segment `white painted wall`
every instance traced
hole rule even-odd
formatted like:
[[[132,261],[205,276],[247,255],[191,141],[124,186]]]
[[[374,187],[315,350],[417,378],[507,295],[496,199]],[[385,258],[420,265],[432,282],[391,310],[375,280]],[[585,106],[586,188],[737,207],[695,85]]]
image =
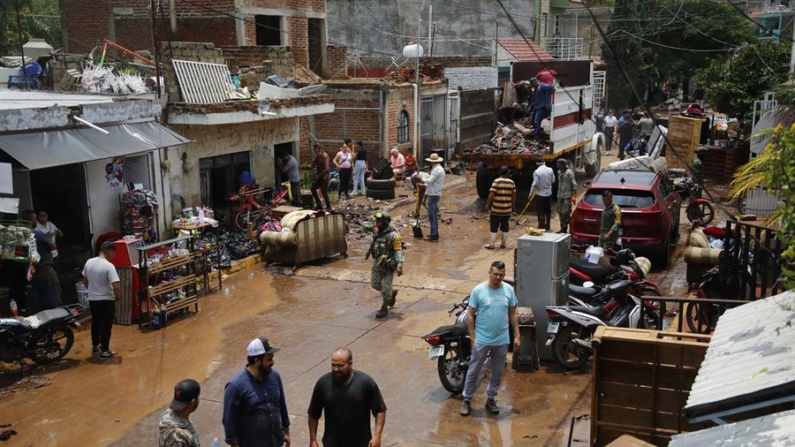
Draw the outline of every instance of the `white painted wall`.
[[[84,163],[89,207],[89,220],[91,224],[91,230],[95,238],[106,232],[119,232],[118,214],[120,194],[126,189],[118,190],[110,188],[105,176],[105,166],[113,159],[104,159]],[[126,157],[124,167],[124,182],[130,182],[143,183],[148,186],[152,184],[149,158],[150,154],[143,155]]]

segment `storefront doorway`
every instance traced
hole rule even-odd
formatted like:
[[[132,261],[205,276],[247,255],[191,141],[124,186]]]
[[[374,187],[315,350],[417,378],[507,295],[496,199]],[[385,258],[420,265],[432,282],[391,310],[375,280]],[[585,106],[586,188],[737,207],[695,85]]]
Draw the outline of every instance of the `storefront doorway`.
[[[85,174],[82,163],[72,164],[29,171],[31,192],[34,211],[47,211],[50,220],[63,232],[64,236],[56,241],[59,250],[59,270],[81,267],[86,260],[91,257],[91,235],[88,212]]]
[[[250,151],[244,151],[235,153],[199,159],[201,200],[203,204],[207,204],[214,209],[220,209],[228,207],[227,197],[239,190],[238,177],[244,172],[251,172]]]

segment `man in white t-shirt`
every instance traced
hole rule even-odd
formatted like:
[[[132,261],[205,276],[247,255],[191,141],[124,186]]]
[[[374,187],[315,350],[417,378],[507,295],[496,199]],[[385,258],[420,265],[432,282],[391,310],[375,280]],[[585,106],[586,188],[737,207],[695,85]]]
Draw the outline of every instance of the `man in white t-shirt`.
[[[115,266],[109,261],[117,253],[113,242],[107,241],[102,244],[99,256],[89,259],[84,266],[82,281],[87,289],[89,304],[92,316],[91,330],[92,346],[92,352],[100,352],[100,356],[104,358],[111,357],[117,353],[110,350],[109,345],[113,321],[115,314],[115,303],[120,295],[120,281]]]
[[[611,155],[611,151],[614,139],[615,133],[618,127],[618,119],[614,115],[613,110],[610,110],[608,114],[604,119],[604,130],[606,153],[605,155]]]
[[[543,159],[537,160],[537,167],[533,174],[533,182],[531,186],[530,195],[528,201],[535,193],[536,211],[538,219],[538,228],[546,230],[550,230],[551,214],[551,205],[552,187],[555,179],[555,175],[553,169],[548,167]]]
[[[62,238],[64,233],[52,222],[48,220],[48,213],[43,210],[39,210],[37,218],[37,225],[35,229],[43,233],[55,244],[56,242],[56,238]],[[55,262],[58,255],[58,250],[50,250]]]

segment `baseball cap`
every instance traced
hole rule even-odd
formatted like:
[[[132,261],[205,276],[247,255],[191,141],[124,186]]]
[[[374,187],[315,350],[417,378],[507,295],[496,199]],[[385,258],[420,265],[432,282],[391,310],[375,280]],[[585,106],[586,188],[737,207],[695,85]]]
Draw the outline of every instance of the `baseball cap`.
[[[261,337],[251,341],[248,346],[247,349],[248,356],[252,357],[256,357],[262,355],[269,354],[273,354],[280,350],[280,348],[272,347],[269,342],[267,338]]]
[[[174,397],[170,405],[170,410],[179,411],[183,409],[194,399],[198,398],[200,394],[200,387],[199,383],[192,379],[185,379],[179,382],[178,382],[174,389]]]

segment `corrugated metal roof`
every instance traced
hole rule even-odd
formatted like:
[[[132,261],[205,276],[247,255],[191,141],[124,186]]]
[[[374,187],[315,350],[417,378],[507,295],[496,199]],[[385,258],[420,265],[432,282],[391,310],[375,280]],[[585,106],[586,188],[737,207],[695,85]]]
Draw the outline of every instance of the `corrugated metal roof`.
[[[747,405],[764,401],[772,397],[783,398],[782,394],[795,395],[795,293],[789,291],[778,295],[743,305],[726,311],[720,318],[703,362],[690,392],[685,410],[690,418],[742,405]],[[743,402],[734,405],[741,397]]]
[[[527,40],[520,38],[501,38],[496,41],[521,62],[555,61],[554,57],[536,43],[529,39]]]
[[[230,93],[235,91],[228,65],[180,60],[172,60],[174,65],[183,101],[190,104],[207,104],[222,103],[233,97]]]
[[[787,447],[795,445],[795,410],[789,410],[739,422],[719,426],[685,434],[674,435],[667,447],[678,447],[695,446],[699,447],[714,446],[726,446]]]

